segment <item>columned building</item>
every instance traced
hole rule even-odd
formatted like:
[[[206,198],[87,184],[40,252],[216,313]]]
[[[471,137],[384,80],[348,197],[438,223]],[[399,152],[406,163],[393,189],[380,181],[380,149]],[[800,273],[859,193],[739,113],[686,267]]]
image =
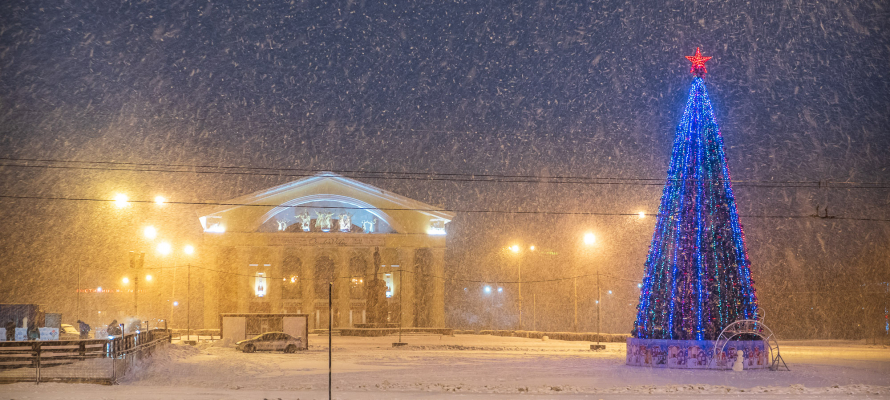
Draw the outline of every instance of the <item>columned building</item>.
[[[219,313],[309,313],[310,329],[328,328],[329,285],[332,281],[333,328],[352,327],[369,321],[368,294],[366,288],[375,278],[386,283],[383,321],[416,327],[444,327],[444,257],[446,246],[445,228],[455,215],[437,208],[334,173],[320,173],[313,176],[229,200],[201,211],[200,221],[204,230],[200,272],[203,291],[203,327],[218,328]]]

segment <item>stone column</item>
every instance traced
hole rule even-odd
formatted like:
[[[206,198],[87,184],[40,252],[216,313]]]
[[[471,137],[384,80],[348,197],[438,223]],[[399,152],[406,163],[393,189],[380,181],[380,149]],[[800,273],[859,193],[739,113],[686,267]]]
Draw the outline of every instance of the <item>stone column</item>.
[[[416,279],[415,274],[415,248],[408,248],[402,247],[398,249],[400,268],[401,271],[392,271],[397,275],[401,275],[398,289],[395,295],[402,296],[400,301],[402,309],[401,314],[403,327],[413,327],[415,318],[415,285]]]
[[[282,293],[283,260],[284,246],[275,246],[270,248],[271,252],[271,268],[266,272],[267,276],[267,283],[269,287],[267,295],[271,304],[271,313],[281,313]]]
[[[334,273],[335,279],[334,283],[338,296],[334,301],[335,305],[339,312],[339,327],[344,328],[349,327],[350,294],[349,289],[350,284],[349,263],[351,256],[351,252],[349,248],[335,248],[333,258],[335,264],[334,269]]]
[[[219,274],[213,271],[203,270],[204,292],[203,323],[203,328],[214,329],[219,329],[219,305],[220,291],[224,289]],[[226,271],[225,266],[219,265],[218,258],[218,252],[220,248],[214,246],[205,250],[206,254],[201,257],[201,265],[217,271]]]
[[[302,292],[302,304],[301,309],[302,313],[309,314],[309,329],[318,329],[315,325],[315,304],[316,296],[314,288],[315,280],[318,278],[316,274],[316,260],[315,249],[312,247],[301,247],[299,250],[299,257],[301,262],[300,281]]]
[[[432,282],[433,292],[430,311],[429,311],[431,327],[440,328],[445,327],[445,315],[444,311],[445,307],[444,298],[445,288],[444,275],[444,260],[445,248],[430,248],[432,257],[430,270],[433,277],[428,277]]]

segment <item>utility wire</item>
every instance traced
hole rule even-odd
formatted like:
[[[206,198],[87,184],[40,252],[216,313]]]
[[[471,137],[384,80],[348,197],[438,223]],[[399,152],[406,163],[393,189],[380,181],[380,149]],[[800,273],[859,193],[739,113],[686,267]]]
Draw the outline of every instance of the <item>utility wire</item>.
[[[596,276],[595,273],[566,277],[540,280],[506,281],[498,280],[460,279],[451,277],[447,277],[402,269],[403,273],[413,274],[446,281],[468,283],[483,283],[514,284],[521,283],[525,284],[534,283],[548,283]],[[286,280],[291,278],[286,276],[275,277],[271,276],[264,276],[256,274],[245,274],[236,272],[216,270],[216,269],[191,265],[191,268],[204,270],[222,274],[258,278],[263,278],[273,280]],[[374,274],[370,273],[356,275],[340,276],[330,277],[335,280],[340,279],[351,279],[360,277],[366,279]],[[327,282],[331,280],[329,278],[321,277],[311,278],[299,277],[299,280]],[[614,279],[637,283],[642,282],[634,280],[601,273],[600,276],[605,276]],[[185,268],[188,266],[180,266],[178,267],[152,268],[144,268],[147,269],[160,269]]]
[[[680,181],[676,179],[566,176],[489,174],[466,174],[456,173],[337,170],[326,171],[311,169],[238,166],[221,166],[186,164],[141,163],[102,161],[87,161],[29,158],[0,157],[0,161],[5,161],[0,166],[26,168],[63,169],[113,171],[234,175],[290,177],[309,177],[321,172],[332,172],[352,178],[399,180],[470,182],[582,184],[587,185],[618,185],[661,186],[667,181]],[[883,182],[842,182],[825,180],[811,181],[787,181],[733,180],[732,184],[737,187],[766,187],[799,188],[803,187],[857,189],[889,189],[890,185]],[[64,165],[46,165],[46,163],[62,164]],[[87,164],[86,166],[69,164]],[[724,179],[717,179],[713,181],[724,181]],[[695,179],[684,179],[689,182]],[[37,165],[27,163],[42,163]]]
[[[354,207],[313,206],[312,209],[359,210],[402,211],[435,212],[445,212],[475,214],[516,214],[569,215],[608,216],[635,216],[639,217],[639,213],[582,212],[574,211],[557,211],[537,210],[533,211],[511,210],[496,210],[433,208],[398,208]],[[829,215],[738,215],[745,218],[784,219],[797,219],[814,218],[819,219],[888,222],[890,219],[849,217]],[[305,206],[299,205],[288,206],[282,205],[215,202],[201,202],[167,201],[162,204],[180,205],[260,207],[300,208]],[[0,195],[0,199],[33,200],[68,201],[98,202],[109,203],[117,202],[117,200],[109,199],[56,197],[42,196],[26,196]],[[127,200],[127,203],[150,204],[155,204],[155,201],[143,200]],[[660,214],[650,214],[646,213],[645,216],[660,216]]]

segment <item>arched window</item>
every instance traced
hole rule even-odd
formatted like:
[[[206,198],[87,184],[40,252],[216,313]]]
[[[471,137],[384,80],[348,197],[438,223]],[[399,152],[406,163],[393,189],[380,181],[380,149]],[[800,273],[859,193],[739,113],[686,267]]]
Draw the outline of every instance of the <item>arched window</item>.
[[[349,283],[350,291],[350,299],[365,299],[365,276],[367,269],[366,260],[359,256],[356,256],[350,259],[349,269],[350,273],[350,279]]]
[[[299,299],[302,297],[301,280],[302,263],[300,259],[294,255],[287,255],[283,261],[282,269],[283,277],[282,290],[281,295],[282,299]]]

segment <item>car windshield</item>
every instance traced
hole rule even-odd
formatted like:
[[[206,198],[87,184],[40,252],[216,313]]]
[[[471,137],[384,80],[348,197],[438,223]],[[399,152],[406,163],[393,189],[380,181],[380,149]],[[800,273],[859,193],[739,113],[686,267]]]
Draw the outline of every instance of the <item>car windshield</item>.
[[[264,334],[259,334],[261,335],[258,335],[252,338],[251,340],[258,340],[263,338]]]

